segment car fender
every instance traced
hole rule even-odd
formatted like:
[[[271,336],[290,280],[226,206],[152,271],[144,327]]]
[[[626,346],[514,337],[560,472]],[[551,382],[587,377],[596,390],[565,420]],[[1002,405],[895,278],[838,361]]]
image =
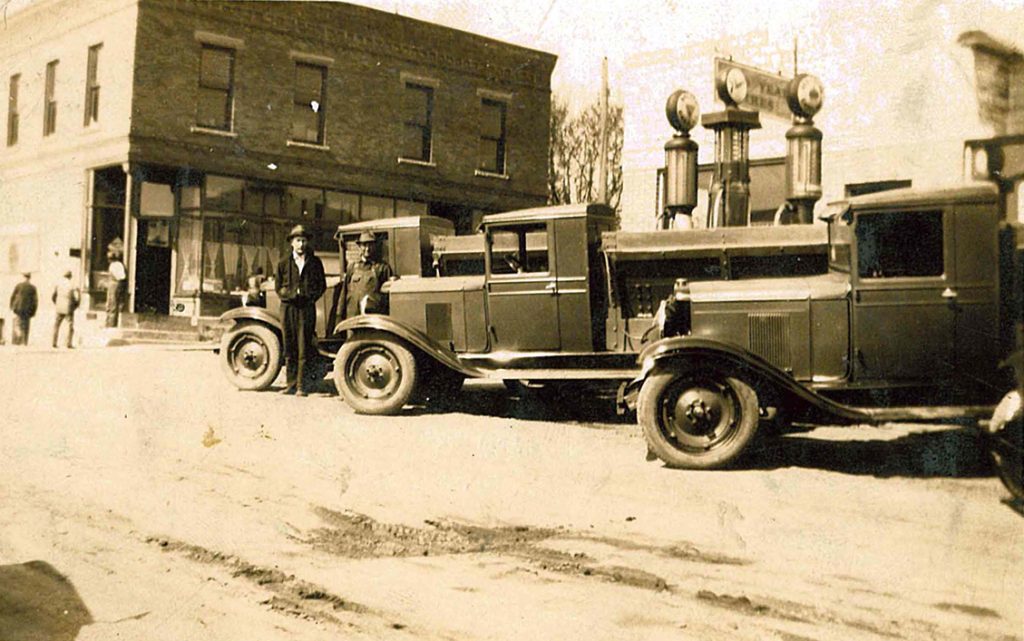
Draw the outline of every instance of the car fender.
[[[270,327],[280,334],[283,330],[282,320],[268,312],[264,307],[244,306],[231,309],[221,315],[219,319],[222,323],[229,322],[236,324],[248,321],[258,322],[266,325]]]
[[[347,319],[336,326],[335,334],[348,333],[346,341],[356,339],[360,333],[371,331],[384,332],[395,336],[414,347],[421,352],[439,363],[467,377],[476,378],[484,376],[483,372],[462,362],[450,348],[443,346],[418,329],[385,315],[377,314],[366,314]]]
[[[767,389],[793,400],[806,407],[812,408],[842,422],[870,423],[875,421],[870,414],[859,409],[829,399],[802,384],[758,355],[738,346],[709,339],[689,336],[682,336],[663,339],[650,344],[637,356],[642,372],[628,384],[624,392],[624,399],[634,407],[638,390],[652,372],[689,362],[698,361],[706,366],[711,365],[725,373],[746,379],[761,391]]]

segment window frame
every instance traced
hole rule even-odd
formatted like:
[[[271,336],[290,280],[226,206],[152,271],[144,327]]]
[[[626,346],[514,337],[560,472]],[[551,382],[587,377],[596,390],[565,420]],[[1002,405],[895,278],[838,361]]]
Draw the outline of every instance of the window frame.
[[[856,244],[856,262],[854,272],[860,284],[873,284],[877,283],[945,281],[950,268],[950,258],[947,254],[946,235],[950,232],[947,228],[950,211],[941,207],[927,207],[881,211],[862,211],[855,214],[853,231],[852,235]],[[885,217],[893,218],[917,215],[923,220],[925,216],[938,216],[937,233],[937,255],[931,258],[938,258],[941,269],[936,274],[933,270],[926,273],[905,273],[905,270],[897,273],[885,273],[890,270],[878,269],[877,273],[866,273],[866,234],[862,234],[867,221],[874,223]],[[921,256],[915,256],[913,261],[904,259],[900,264],[904,265],[920,263]],[[881,257],[876,260],[880,267],[889,267],[888,263],[883,264]],[[904,253],[907,244],[899,243],[899,251]],[[920,247],[923,239],[918,238],[919,243],[913,246]],[[909,227],[902,232],[909,232]],[[894,244],[881,246],[888,247]]]
[[[537,221],[535,222],[515,222],[494,224],[487,228],[485,236],[485,269],[487,277],[499,279],[512,278],[545,278],[551,276],[553,262],[550,221]],[[537,255],[531,261],[529,237],[535,234],[542,236],[544,240],[544,262],[543,269],[535,269],[534,264]],[[516,236],[516,249],[512,252],[506,252],[502,249],[495,251],[496,234],[511,234]],[[506,257],[513,254],[522,271],[505,271]],[[496,269],[496,265],[501,267]]]
[[[11,74],[9,81],[8,113],[7,124],[6,146],[10,147],[16,145],[18,141],[19,121],[18,103],[21,73]]]
[[[56,132],[57,104],[55,96],[56,84],[56,74],[59,63],[59,59],[55,59],[47,63],[46,67],[44,89],[44,106],[43,129],[43,137],[46,137]]]
[[[84,113],[83,126],[87,127],[93,123],[98,123],[99,111],[100,85],[98,81],[98,61],[99,53],[103,46],[103,43],[98,43],[88,47],[87,67],[85,91]]]
[[[293,111],[292,115],[291,130],[289,134],[289,142],[320,147],[326,146],[326,100],[328,77],[328,65],[313,61],[299,59],[294,61],[293,97],[292,102]],[[297,110],[310,108],[309,104],[299,103],[299,85],[298,81],[300,68],[305,68],[319,70],[320,74],[320,84],[318,100],[318,107],[315,111],[317,118],[317,133],[316,140],[312,140],[295,137],[295,118]]]
[[[402,106],[404,111],[405,100],[410,90],[420,92],[426,96],[426,106],[423,123],[408,119],[409,114],[403,113],[402,127],[403,137],[411,130],[415,130],[419,132],[421,151],[419,158],[405,155],[405,150],[400,148],[398,158],[399,162],[433,165],[433,123],[434,119],[436,84],[424,79],[411,78],[403,78],[403,93]]]
[[[476,171],[477,175],[497,176],[504,177],[508,175],[508,112],[509,104],[508,100],[491,95],[480,95],[480,112],[481,116]],[[500,132],[497,138],[486,134],[484,126],[484,116],[488,107],[499,107],[500,121],[499,126]],[[489,160],[494,162],[494,169],[484,166],[484,160],[480,152],[480,146],[485,142],[495,144],[495,156]]]
[[[208,131],[230,133],[234,132],[235,91],[236,87],[235,76],[237,56],[237,48],[223,45],[223,44],[201,41],[200,48],[199,68],[197,76],[198,91],[196,105],[196,128]],[[206,51],[224,53],[229,55],[229,66],[227,87],[223,88],[214,84],[204,84],[203,69],[203,58]],[[225,126],[216,125],[200,122],[200,107],[201,95],[204,90],[224,92],[224,108]]]

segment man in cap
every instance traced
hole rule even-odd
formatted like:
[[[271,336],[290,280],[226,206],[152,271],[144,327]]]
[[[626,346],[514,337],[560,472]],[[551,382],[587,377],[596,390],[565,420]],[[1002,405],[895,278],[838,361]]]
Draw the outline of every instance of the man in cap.
[[[393,270],[387,263],[380,260],[377,238],[372,232],[366,231],[359,236],[357,243],[360,253],[359,261],[348,266],[345,277],[344,289],[345,295],[344,305],[345,319],[359,315],[372,313],[385,314],[389,311],[387,296],[382,290],[383,285],[393,278]]]
[[[55,287],[51,298],[55,305],[56,315],[52,340],[52,347],[57,348],[59,333],[62,323],[66,318],[68,327],[66,345],[68,349],[73,348],[74,314],[80,302],[80,290],[72,283],[72,271],[66,270],[62,278]]]
[[[282,303],[285,365],[286,369],[286,387],[282,393],[306,396],[308,383],[305,379],[308,359],[315,356],[314,342],[316,327],[316,302],[326,290],[326,282],[323,264],[309,244],[309,237],[303,225],[296,225],[287,236],[292,249],[277,265],[275,286]]]
[[[10,307],[16,318],[12,332],[12,344],[17,345],[28,345],[30,322],[37,310],[38,304],[38,297],[36,287],[30,282],[31,273],[25,271],[23,281],[17,284],[10,299]]]

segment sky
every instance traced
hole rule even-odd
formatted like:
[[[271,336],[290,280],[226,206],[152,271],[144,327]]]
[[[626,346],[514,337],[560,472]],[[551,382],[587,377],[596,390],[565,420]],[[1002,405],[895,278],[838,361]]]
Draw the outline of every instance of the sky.
[[[500,40],[556,54],[560,57],[552,77],[552,90],[577,106],[596,100],[600,92],[601,58],[608,56],[612,99],[616,99],[617,81],[628,58],[638,52],[672,48],[723,36],[764,30],[771,41],[789,49],[798,30],[811,34],[824,5],[844,2],[855,16],[861,6],[864,12],[895,9],[896,14],[905,6],[921,7],[927,11],[938,11],[947,2],[989,6],[1020,18],[978,26],[1024,49],[1024,0],[721,0],[705,1],[683,0],[352,0],[356,3],[469,31]],[[773,70],[790,74],[792,69]]]
[[[560,57],[552,77],[552,90],[576,107],[596,100],[600,90],[602,57],[608,56],[610,84],[613,101],[617,95],[617,80],[629,56],[637,52],[672,48],[725,35],[764,30],[775,43],[791,43],[798,29],[813,24],[824,4],[840,2],[869,12],[911,5],[933,10],[946,2],[986,5],[1021,16],[1019,20],[981,26],[1024,49],[1024,0],[720,0],[706,1],[684,0],[349,0],[357,4],[445,25],[511,43],[553,53]],[[6,5],[8,14],[36,0],[0,0],[0,8]],[[778,69],[789,74],[792,69]]]

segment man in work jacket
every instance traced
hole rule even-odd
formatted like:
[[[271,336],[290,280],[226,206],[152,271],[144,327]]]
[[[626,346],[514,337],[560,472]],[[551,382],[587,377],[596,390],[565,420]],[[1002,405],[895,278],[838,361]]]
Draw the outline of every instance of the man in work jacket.
[[[393,278],[392,268],[385,262],[378,259],[377,237],[371,232],[362,232],[357,242],[360,252],[360,261],[347,266],[344,287],[345,296],[344,305],[345,318],[351,318],[358,315],[375,313],[388,314],[388,301],[386,293],[382,292],[383,285]]]
[[[275,286],[282,303],[285,365],[286,369],[286,386],[282,393],[305,396],[310,383],[306,380],[308,360],[315,357],[314,341],[316,328],[316,302],[326,290],[326,282],[323,264],[310,247],[308,234],[302,225],[296,225],[287,236],[292,249],[277,265]]]

